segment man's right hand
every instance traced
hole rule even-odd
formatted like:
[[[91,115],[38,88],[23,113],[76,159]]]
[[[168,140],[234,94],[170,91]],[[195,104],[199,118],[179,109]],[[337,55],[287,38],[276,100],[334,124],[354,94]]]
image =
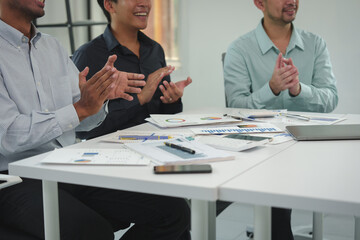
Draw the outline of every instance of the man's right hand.
[[[277,58],[273,74],[271,79],[269,83],[269,85],[272,91],[275,95],[279,95],[281,91],[294,87],[298,82],[298,72],[297,68],[293,65],[288,64],[287,60],[283,59],[282,54],[283,53],[280,53]]]
[[[113,63],[116,59],[116,55],[112,57],[109,57],[108,61],[103,68],[87,81],[86,82],[86,77],[89,72],[89,68],[87,67],[81,72],[79,74],[79,84],[81,95],[80,100],[74,104],[75,109],[78,115],[80,122],[87,117],[97,113],[100,110],[104,103],[108,98],[111,92],[115,86],[115,82],[118,77],[118,73],[116,68],[112,67]]]
[[[150,74],[147,79],[146,84],[139,94],[137,94],[140,105],[143,105],[149,102],[152,98],[154,94],[157,89],[160,82],[164,77],[169,75],[174,71],[175,67],[169,66],[158,69],[157,71],[156,71]]]

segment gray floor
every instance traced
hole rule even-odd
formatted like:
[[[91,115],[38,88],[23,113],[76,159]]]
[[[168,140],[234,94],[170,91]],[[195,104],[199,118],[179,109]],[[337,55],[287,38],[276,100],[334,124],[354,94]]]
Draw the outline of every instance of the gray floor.
[[[233,204],[220,215],[217,219],[217,240],[247,240],[246,233],[246,227],[252,225],[253,221],[253,206],[235,203]],[[324,214],[324,218],[323,222],[324,226],[324,240],[354,240],[354,225],[355,221],[353,216],[348,216],[329,214]],[[301,238],[301,236],[308,236],[308,230],[311,229],[312,221],[312,212],[297,210],[293,210],[292,215],[292,227],[296,240],[309,239],[307,238]]]
[[[253,207],[249,205],[235,203],[231,205],[217,217],[216,240],[247,240],[246,233],[246,228],[250,226],[251,227],[253,223]],[[324,240],[354,240],[354,217],[348,216],[329,214],[324,214],[324,218],[323,222],[324,226]],[[308,240],[309,238],[301,236],[310,236],[306,233],[311,229],[312,221],[312,212],[299,210],[293,210],[292,215],[292,228],[295,235],[295,240]],[[121,230],[116,235],[115,239],[119,239],[122,234]]]

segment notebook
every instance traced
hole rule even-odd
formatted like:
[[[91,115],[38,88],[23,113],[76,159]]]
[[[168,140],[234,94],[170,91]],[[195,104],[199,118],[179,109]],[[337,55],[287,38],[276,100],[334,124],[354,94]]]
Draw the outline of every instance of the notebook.
[[[287,126],[286,128],[289,133],[298,141],[309,140],[343,140],[360,139],[360,124],[350,124],[346,125],[309,125]]]

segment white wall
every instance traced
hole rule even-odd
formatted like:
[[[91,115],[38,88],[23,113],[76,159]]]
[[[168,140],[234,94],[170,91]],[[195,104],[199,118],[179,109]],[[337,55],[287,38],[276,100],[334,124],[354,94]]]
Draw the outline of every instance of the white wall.
[[[188,41],[185,45],[186,66],[185,72],[193,78],[193,84],[186,89],[184,100],[184,108],[188,110],[206,106],[225,106],[221,58],[221,53],[226,51],[229,44],[239,36],[244,34],[256,27],[263,14],[255,7],[252,0],[183,0],[186,6]],[[360,0],[348,0],[344,1],[334,0],[320,0],[308,1],[300,1],[300,7],[295,24],[299,28],[313,32],[323,37],[327,43],[333,66],[333,70],[338,81],[339,103],[334,113],[360,113],[360,49],[359,45],[360,37],[360,29],[358,25],[360,4]]]
[[[193,83],[187,88],[183,99],[184,109],[189,110],[207,106],[225,106],[224,95],[223,76],[221,60],[221,53],[226,51],[229,44],[239,36],[244,34],[256,27],[263,14],[255,7],[252,0],[181,0],[183,6],[181,10],[183,32],[181,36],[183,45],[180,55],[183,59],[183,68],[173,74],[173,80],[181,80],[190,75],[193,79]],[[343,1],[333,0],[300,1],[300,8],[295,23],[297,27],[316,33],[323,37],[327,43],[331,58],[334,72],[338,82],[339,104],[334,113],[360,113],[360,48],[358,43],[360,39],[360,29],[358,25],[360,4],[360,0],[349,0]],[[65,20],[64,0],[46,2],[46,17],[40,21],[48,22],[60,22]],[[82,20],[84,15],[83,0],[71,1],[73,8],[73,20]],[[57,36],[64,45],[68,47],[67,31],[58,29],[46,30],[51,34]],[[102,14],[95,0],[92,0],[94,10],[99,10],[100,21]],[[78,28],[77,39],[82,39],[82,30]]]

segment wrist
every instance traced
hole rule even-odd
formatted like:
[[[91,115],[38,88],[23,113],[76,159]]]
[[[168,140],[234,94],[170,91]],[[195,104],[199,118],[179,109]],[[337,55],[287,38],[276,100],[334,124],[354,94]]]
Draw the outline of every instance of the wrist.
[[[137,97],[139,102],[141,106],[145,104],[145,99],[144,101],[143,94],[142,96],[140,92],[138,95],[137,93]]]
[[[296,91],[289,90],[289,94],[291,97],[295,97],[299,95],[301,91],[301,86],[299,83],[296,88]]]
[[[86,118],[90,115],[85,109],[85,108],[81,106],[81,102],[80,104],[79,101],[73,104],[73,105],[78,116],[80,122]]]
[[[271,81],[269,82],[269,86],[272,92],[275,96],[279,96],[279,95],[281,91],[282,90],[277,90],[273,85]]]

